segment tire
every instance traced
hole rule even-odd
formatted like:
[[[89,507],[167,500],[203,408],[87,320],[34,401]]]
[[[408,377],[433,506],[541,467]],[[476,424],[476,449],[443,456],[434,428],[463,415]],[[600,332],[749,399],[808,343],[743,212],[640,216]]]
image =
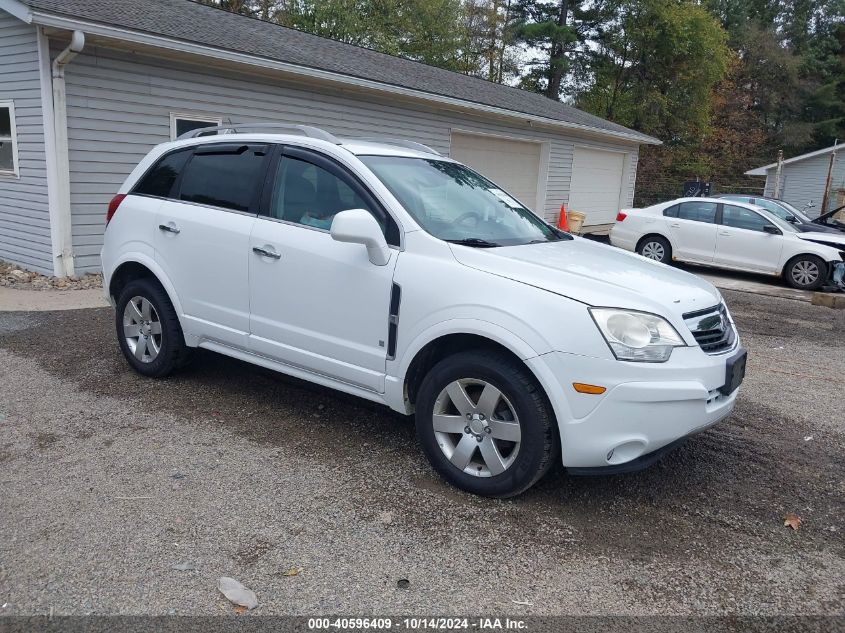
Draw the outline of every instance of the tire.
[[[656,235],[644,237],[637,246],[637,253],[647,258],[661,263],[668,264],[672,262],[672,249],[670,243],[663,237]]]
[[[784,277],[788,285],[796,289],[809,290],[817,290],[824,284],[828,276],[828,268],[826,263],[819,257],[812,255],[799,255],[788,262],[784,269]]]
[[[186,365],[190,358],[192,350],[185,345],[183,333],[175,309],[161,285],[155,279],[143,278],[129,282],[121,292],[116,304],[115,321],[119,345],[129,365],[138,373],[148,377],[163,378]],[[138,344],[144,344],[139,351]]]
[[[458,353],[442,360],[433,367],[423,379],[416,402],[416,428],[419,441],[432,466],[447,481],[457,487],[477,495],[502,498],[517,495],[532,486],[546,473],[554,462],[559,450],[554,416],[546,395],[529,370],[520,362],[496,351],[479,350]],[[457,395],[462,407],[457,406],[453,393]]]

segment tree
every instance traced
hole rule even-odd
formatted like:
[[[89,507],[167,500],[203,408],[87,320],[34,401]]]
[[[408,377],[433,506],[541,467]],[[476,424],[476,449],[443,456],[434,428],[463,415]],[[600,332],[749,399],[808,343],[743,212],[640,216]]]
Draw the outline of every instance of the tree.
[[[605,27],[599,39],[599,49],[594,53],[590,66],[593,83],[576,98],[577,105],[606,118],[659,137],[668,143],[682,143],[701,139],[709,127],[711,111],[711,98],[714,87],[726,75],[731,57],[726,34],[717,21],[701,6],[692,2],[673,0],[630,0],[619,6],[616,19]]]

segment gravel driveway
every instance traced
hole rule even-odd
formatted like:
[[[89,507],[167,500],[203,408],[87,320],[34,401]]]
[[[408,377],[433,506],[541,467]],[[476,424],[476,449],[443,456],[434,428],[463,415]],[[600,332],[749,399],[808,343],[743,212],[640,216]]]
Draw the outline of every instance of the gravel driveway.
[[[233,576],[258,593],[260,614],[370,613],[375,614],[843,614],[845,568],[845,438],[845,313],[794,301],[725,292],[750,354],[748,376],[733,417],[691,440],[650,471],[609,478],[574,478],[558,470],[518,499],[499,501],[471,497],[440,482],[417,449],[411,420],[374,405],[208,353],[199,353],[189,371],[157,383],[132,373],[118,352],[109,308],[33,314],[0,313],[0,614],[231,614],[233,607],[215,589],[219,576]],[[793,511],[804,520],[798,532],[784,527],[784,516]]]

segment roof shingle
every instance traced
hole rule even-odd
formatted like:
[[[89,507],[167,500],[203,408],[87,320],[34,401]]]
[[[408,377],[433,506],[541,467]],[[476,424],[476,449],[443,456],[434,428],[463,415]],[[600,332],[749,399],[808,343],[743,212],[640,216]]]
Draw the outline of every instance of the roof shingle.
[[[656,142],[653,138],[534,93],[317,36],[263,21],[231,13],[187,0],[23,0],[32,10],[132,30],[319,70],[382,83],[576,125],[631,137],[642,142]]]

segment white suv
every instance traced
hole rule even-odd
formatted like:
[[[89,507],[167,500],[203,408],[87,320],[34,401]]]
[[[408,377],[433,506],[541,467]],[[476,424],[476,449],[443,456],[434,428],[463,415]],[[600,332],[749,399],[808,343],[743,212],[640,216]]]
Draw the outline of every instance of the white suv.
[[[219,129],[157,146],[136,167],[110,205],[102,257],[106,291],[115,306],[118,342],[131,367],[149,377],[164,377],[183,365],[198,346],[381,403],[415,417],[419,442],[435,469],[452,484],[477,494],[502,497],[518,494],[536,482],[557,460],[577,475],[622,472],[647,466],[685,438],[730,414],[744,373],[745,356],[728,311],[715,287],[694,276],[619,250],[566,234],[548,225],[502,189],[466,167],[423,146],[399,141],[340,140],[312,127],[298,127],[286,134]]]

